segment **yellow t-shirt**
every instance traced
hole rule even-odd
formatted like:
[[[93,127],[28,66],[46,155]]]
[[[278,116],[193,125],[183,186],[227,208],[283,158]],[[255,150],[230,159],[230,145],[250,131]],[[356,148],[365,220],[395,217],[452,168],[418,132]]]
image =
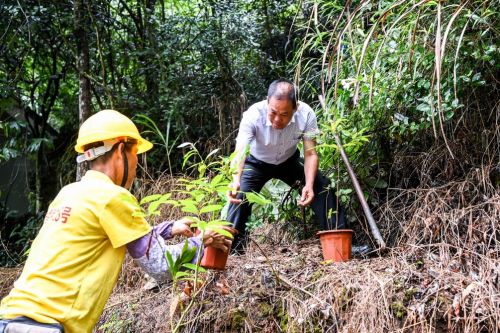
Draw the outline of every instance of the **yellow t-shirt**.
[[[59,193],[50,206],[41,229],[33,243],[22,273],[9,295],[2,300],[0,308],[0,316],[9,319],[19,316],[25,316],[43,323],[52,323],[57,322],[63,325],[66,333],[91,332],[99,318],[117,280],[126,250],[126,244],[148,233],[152,229],[143,218],[131,216],[137,207],[136,200],[128,190],[114,184],[104,173],[89,170],[81,181],[65,186]]]

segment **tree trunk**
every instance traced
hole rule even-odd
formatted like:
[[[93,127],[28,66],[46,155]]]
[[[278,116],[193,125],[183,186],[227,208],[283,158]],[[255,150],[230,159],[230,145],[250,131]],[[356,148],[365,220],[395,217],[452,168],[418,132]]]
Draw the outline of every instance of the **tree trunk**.
[[[37,215],[41,212],[43,204],[42,199],[42,187],[41,162],[42,158],[41,153],[42,149],[40,149],[37,153],[35,161],[35,211]],[[41,145],[40,148],[42,148]]]
[[[158,31],[156,26],[152,24],[151,17],[155,15],[155,10],[156,0],[148,0],[145,2],[144,15],[144,23],[143,25],[145,29],[144,34],[145,41],[144,42],[146,49],[150,49],[150,53],[157,54],[158,50],[157,35]],[[150,107],[153,107],[159,105],[159,72],[156,68],[156,66],[152,66],[154,67],[145,71],[146,76],[145,78],[147,90],[147,93],[151,102]],[[154,58],[150,59],[145,58],[145,63],[155,62]]]
[[[86,74],[90,69],[89,60],[88,31],[89,33],[90,21],[88,11],[88,0],[76,0],[74,4],[75,26],[75,32],[77,52],[77,64],[79,79],[79,97],[78,95],[79,121],[80,125],[90,116],[91,110],[91,91],[90,80]],[[77,164],[76,180],[79,181],[87,169],[85,164]]]

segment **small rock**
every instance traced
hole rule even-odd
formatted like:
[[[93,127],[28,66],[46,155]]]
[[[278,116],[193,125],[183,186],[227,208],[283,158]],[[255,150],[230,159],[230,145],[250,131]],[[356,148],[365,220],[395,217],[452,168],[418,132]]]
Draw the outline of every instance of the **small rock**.
[[[273,274],[269,270],[265,270],[261,275],[261,282],[265,287],[270,288],[274,288],[275,286],[275,280]]]
[[[256,260],[254,261],[259,262],[265,262],[266,260],[267,259],[263,256],[260,256],[254,259]]]
[[[146,274],[145,277],[147,280],[143,288],[144,290],[148,290],[149,291],[154,289],[159,288],[159,284],[158,283],[155,279],[151,277]]]

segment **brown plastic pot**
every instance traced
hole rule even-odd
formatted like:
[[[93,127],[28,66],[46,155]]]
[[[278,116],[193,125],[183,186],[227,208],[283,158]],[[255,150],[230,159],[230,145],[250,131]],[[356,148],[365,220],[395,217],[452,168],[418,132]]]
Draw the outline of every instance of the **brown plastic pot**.
[[[208,269],[221,270],[225,270],[229,252],[224,252],[217,248],[210,246],[205,247],[205,248],[203,257],[201,261],[201,266]],[[233,235],[237,233],[237,230],[231,227],[225,226],[223,229],[233,234]]]
[[[324,260],[331,260],[335,262],[339,262],[348,261],[351,256],[351,250],[353,230],[347,229],[339,229],[337,230],[332,230],[320,231],[316,234],[319,236],[322,248]]]

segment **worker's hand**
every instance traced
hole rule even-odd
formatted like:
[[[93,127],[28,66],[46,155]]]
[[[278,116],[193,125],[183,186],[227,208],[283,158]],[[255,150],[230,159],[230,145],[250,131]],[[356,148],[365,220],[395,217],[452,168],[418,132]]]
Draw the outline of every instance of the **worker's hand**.
[[[205,232],[203,241],[205,246],[209,246],[220,249],[224,252],[228,252],[231,246],[232,242],[232,240],[227,238],[223,235],[217,233],[217,232],[210,230],[206,230]]]
[[[313,201],[314,197],[314,192],[312,186],[308,186],[307,183],[303,188],[301,197],[298,203],[299,203],[300,206],[307,206]]]
[[[240,188],[240,184],[239,180],[233,180],[233,182],[229,184],[227,194],[227,198],[230,203],[238,204],[242,202],[242,200],[236,197]]]
[[[183,218],[174,222],[172,228],[172,236],[181,235],[188,237],[194,236],[193,235],[193,233],[190,227],[190,226],[193,222],[190,218],[186,217]]]

